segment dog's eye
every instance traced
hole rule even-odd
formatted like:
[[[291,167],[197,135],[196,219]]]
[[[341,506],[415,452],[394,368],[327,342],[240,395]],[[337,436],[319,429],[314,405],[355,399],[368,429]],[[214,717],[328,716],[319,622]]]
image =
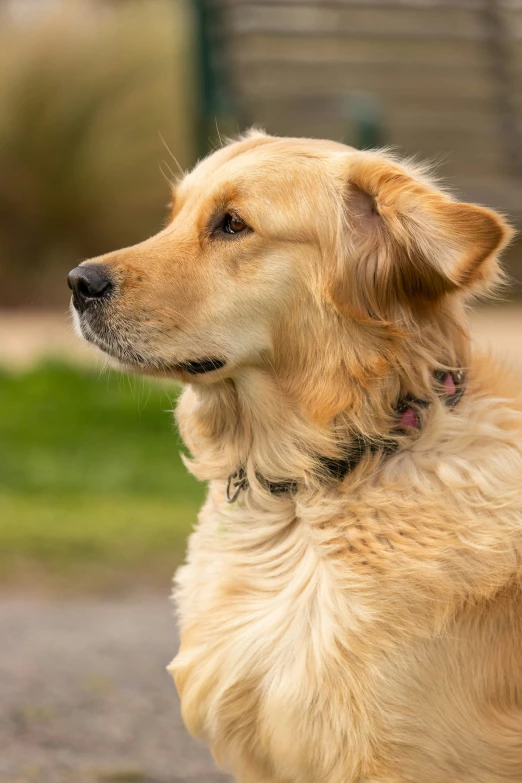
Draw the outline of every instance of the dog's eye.
[[[222,226],[223,233],[234,235],[240,233],[248,228],[246,223],[237,215],[232,213],[226,213]]]

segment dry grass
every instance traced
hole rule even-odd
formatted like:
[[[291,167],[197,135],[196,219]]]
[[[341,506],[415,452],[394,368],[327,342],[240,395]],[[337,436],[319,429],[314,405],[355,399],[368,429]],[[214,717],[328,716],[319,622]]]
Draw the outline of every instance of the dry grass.
[[[62,275],[81,259],[136,242],[158,229],[170,192],[159,169],[177,168],[160,138],[160,133],[184,167],[193,160],[193,78],[190,16],[182,0],[135,0],[110,7],[69,0],[55,13],[15,24],[0,16],[0,304],[37,303],[52,305],[68,301]]]

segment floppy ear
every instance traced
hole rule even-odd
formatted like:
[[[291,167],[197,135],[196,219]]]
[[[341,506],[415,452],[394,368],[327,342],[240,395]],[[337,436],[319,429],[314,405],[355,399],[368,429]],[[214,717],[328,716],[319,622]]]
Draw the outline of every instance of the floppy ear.
[[[356,259],[351,272],[351,289],[362,287],[371,310],[383,311],[394,301],[435,301],[446,294],[460,290],[475,291],[484,290],[494,282],[499,273],[497,254],[508,242],[513,232],[500,215],[484,207],[455,201],[423,179],[422,171],[417,178],[404,167],[375,153],[360,152],[346,157],[344,174],[347,185],[344,209],[350,248]]]

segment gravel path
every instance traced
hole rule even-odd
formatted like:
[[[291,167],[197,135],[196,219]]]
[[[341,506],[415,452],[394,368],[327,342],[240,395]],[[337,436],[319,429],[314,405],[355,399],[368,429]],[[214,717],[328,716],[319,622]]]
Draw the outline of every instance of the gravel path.
[[[0,783],[182,783],[223,783],[230,780],[218,772],[205,748],[190,738],[183,727],[174,685],[165,668],[177,648],[175,621],[167,598],[153,596],[140,599],[101,602],[47,603],[24,599],[0,600]]]

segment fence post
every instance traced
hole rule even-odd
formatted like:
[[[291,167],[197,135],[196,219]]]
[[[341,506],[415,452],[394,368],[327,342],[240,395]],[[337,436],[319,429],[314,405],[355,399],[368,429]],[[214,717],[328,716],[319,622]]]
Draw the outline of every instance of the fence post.
[[[233,129],[234,120],[237,116],[237,107],[232,84],[227,71],[226,43],[224,39],[224,12],[220,0],[194,0],[196,23],[196,40],[199,80],[197,131],[197,150],[199,156],[205,156],[208,152],[219,133],[217,126],[218,121],[223,122],[225,133],[230,133]]]
[[[485,29],[490,71],[494,87],[494,96],[500,137],[506,172],[509,177],[522,178],[522,154],[519,136],[519,119],[517,109],[513,99],[515,92],[515,83],[510,42],[510,35],[502,9],[502,0],[485,0],[481,11]]]

